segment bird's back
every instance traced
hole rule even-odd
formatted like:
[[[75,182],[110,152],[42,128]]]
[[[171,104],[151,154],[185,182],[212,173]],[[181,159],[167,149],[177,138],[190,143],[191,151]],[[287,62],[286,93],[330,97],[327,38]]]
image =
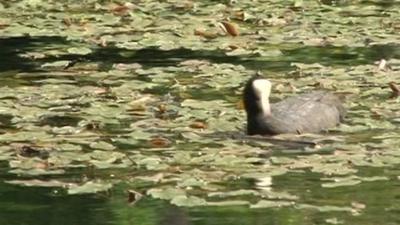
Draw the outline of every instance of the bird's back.
[[[290,97],[281,101],[271,105],[272,115],[270,116],[264,116],[264,118],[259,118],[259,122],[264,123],[260,126],[265,130],[265,134],[294,133],[310,133],[321,132],[337,125],[344,118],[345,111],[339,98],[333,94],[322,91],[317,91],[293,97]]]

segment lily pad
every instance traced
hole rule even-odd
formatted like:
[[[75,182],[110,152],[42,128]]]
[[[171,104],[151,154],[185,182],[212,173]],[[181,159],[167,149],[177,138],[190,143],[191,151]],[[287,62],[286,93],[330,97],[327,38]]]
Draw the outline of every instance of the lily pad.
[[[80,194],[89,194],[94,193],[103,192],[107,191],[112,188],[113,185],[110,183],[99,182],[93,181],[89,181],[81,185],[76,185],[78,186],[68,188],[68,194],[73,194],[71,195]]]

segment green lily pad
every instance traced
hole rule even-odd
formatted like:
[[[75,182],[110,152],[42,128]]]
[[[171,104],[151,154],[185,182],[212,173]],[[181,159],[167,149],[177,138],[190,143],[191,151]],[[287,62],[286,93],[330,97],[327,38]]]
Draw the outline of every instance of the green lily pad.
[[[73,47],[66,50],[68,51],[68,52],[72,54],[85,55],[89,54],[93,51],[91,49],[84,47]]]
[[[276,208],[280,207],[293,206],[294,204],[294,202],[284,201],[273,201],[265,200],[261,200],[255,204],[251,205],[250,204],[250,208]]]
[[[61,68],[59,69],[66,68],[69,64],[70,66],[71,61],[65,60],[61,60],[63,61],[57,61],[50,63],[46,63],[41,66],[44,68]]]
[[[73,187],[68,188],[68,194],[74,195],[77,194],[90,194],[94,193],[103,192],[107,191],[112,188],[113,185],[110,183],[97,182],[93,181],[89,181],[85,183],[84,184]]]
[[[181,196],[175,196],[171,201],[172,204],[182,207],[194,207],[207,205],[207,204],[206,200],[194,196],[190,196],[188,197],[184,195],[179,195]]]
[[[169,187],[163,189],[157,188],[153,188],[147,191],[147,194],[153,197],[154,198],[162,199],[166,200],[170,200],[178,196],[184,196],[185,194],[185,192],[184,191],[180,189],[176,189]]]

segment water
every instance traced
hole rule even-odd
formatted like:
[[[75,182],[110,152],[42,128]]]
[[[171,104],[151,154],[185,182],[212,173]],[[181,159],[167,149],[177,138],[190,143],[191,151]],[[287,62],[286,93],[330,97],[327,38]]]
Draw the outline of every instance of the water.
[[[7,26],[0,28],[5,34],[0,40],[0,108],[0,225],[85,224],[108,225],[161,224],[176,225],[329,224],[400,224],[399,177],[399,101],[391,98],[387,82],[398,80],[400,49],[396,41],[398,1],[361,1],[356,3],[345,1],[321,1],[322,6],[312,2],[302,10],[291,7],[291,3],[271,3],[272,10],[263,3],[250,9],[240,5],[253,14],[267,20],[274,17],[283,18],[293,12],[297,17],[286,26],[248,25],[242,39],[219,38],[202,41],[203,49],[183,38],[179,42],[184,46],[165,51],[151,45],[132,51],[116,45],[125,44],[123,35],[140,35],[130,31],[113,34],[109,28],[139,27],[154,15],[160,16],[166,13],[163,7],[141,8],[137,15],[142,22],[119,27],[111,22],[116,18],[102,11],[89,16],[86,23],[93,22],[107,39],[108,33],[117,40],[104,46],[87,37],[98,37],[97,30],[85,24],[78,12],[94,10],[98,5],[85,10],[80,1],[69,1],[73,14],[63,15],[60,4],[51,2],[45,16],[36,16],[37,9],[16,9],[8,1],[0,1],[1,6],[7,7],[7,15],[30,28],[30,35],[20,34],[10,35]],[[243,142],[234,138],[243,133],[244,114],[240,111],[240,85],[258,69],[274,81],[273,100],[314,89],[324,88],[347,95],[348,118],[343,126],[327,134],[313,138],[323,139],[321,149],[291,147],[253,141]],[[186,195],[209,201],[246,201],[248,205],[178,207],[169,200],[156,199],[146,192],[155,188],[179,189]],[[113,189],[93,194],[69,195],[67,187],[36,187],[13,185],[7,182],[32,179],[80,184],[90,181],[114,183]],[[233,46],[253,50],[255,42],[258,50],[279,50],[281,54],[264,56],[252,55],[227,56],[225,45],[231,41]],[[164,28],[174,19],[157,17],[153,34],[161,33],[162,38],[153,41],[168,49],[171,32]],[[342,45],[336,43],[315,45],[303,43],[318,38],[325,30],[328,39],[338,37],[355,38]],[[252,208],[259,200],[288,201],[292,196],[293,205],[286,207]],[[253,191],[266,195],[240,195],[217,198],[208,196],[219,192],[230,193],[240,190]],[[125,72],[112,68],[117,63],[140,63],[142,69]],[[68,52],[71,46],[83,46],[92,49],[91,54],[81,55]],[[128,189],[140,192],[145,196],[134,204],[128,202]],[[196,11],[196,29],[201,15],[215,14],[212,0],[207,11]],[[392,62],[388,71],[379,71],[375,62],[383,59]],[[185,67],[179,64],[188,60],[205,60],[211,63]],[[65,68],[42,66],[62,60],[70,61]],[[269,183],[261,185],[259,180],[250,176],[260,172]],[[192,37],[178,29],[173,31],[172,37]],[[193,128],[193,122],[206,124],[203,132]],[[27,157],[21,149],[20,144],[29,146],[32,151]],[[60,27],[66,16],[72,20],[71,27]],[[338,31],[328,29],[331,24],[342,24]],[[181,105],[188,99],[198,101],[187,107]],[[146,42],[145,38],[134,36],[126,41],[136,40]],[[201,105],[215,100],[222,100],[207,107]],[[133,22],[126,15],[121,21]],[[175,5],[166,9],[182,9]],[[222,138],[214,138],[214,134],[221,134]],[[343,186],[328,187],[337,183]],[[156,30],[158,23],[163,29]]]
[[[345,212],[319,212],[315,210],[301,210],[289,208],[273,209],[251,209],[239,206],[229,207],[214,207],[180,208],[163,201],[146,198],[140,201],[135,205],[130,205],[127,201],[127,196],[120,187],[108,194],[100,195],[90,195],[68,196],[59,194],[57,190],[46,188],[23,188],[2,183],[0,191],[2,202],[1,206],[0,219],[1,224],[17,225],[32,224],[38,225],[51,224],[105,224],[128,224],[133,225],[138,224],[203,225],[207,224],[216,225],[228,224],[239,225],[261,224],[265,225],[280,224],[327,224],[326,219],[335,218],[334,221],[341,221],[345,224],[398,224],[400,221],[397,215],[400,209],[398,202],[399,197],[396,176],[400,170],[394,168],[390,169],[367,169],[363,172],[371,175],[375,174],[384,175],[395,178],[391,181],[381,182],[368,182],[358,186],[335,189],[328,189],[322,188],[317,184],[318,178],[311,174],[292,174],[276,178],[276,184],[274,188],[279,189],[283,188],[293,193],[299,193],[310,204],[322,204],[347,205],[351,203],[361,202],[367,206],[362,215],[355,216]]]

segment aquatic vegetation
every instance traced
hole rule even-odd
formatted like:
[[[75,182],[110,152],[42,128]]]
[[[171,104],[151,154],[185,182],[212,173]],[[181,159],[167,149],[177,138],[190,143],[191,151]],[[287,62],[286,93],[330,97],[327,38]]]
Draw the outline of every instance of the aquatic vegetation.
[[[18,185],[61,188],[66,194],[83,194],[109,191],[115,185],[126,184],[130,189],[149,197],[163,199],[179,206],[211,206],[244,205],[254,208],[292,207],[299,210],[342,211],[357,215],[364,210],[353,205],[349,199],[345,205],[312,205],[305,201],[304,194],[291,189],[274,188],[278,180],[285,178],[290,179],[295,174],[312,174],[320,188],[331,189],[359,185],[366,182],[384,182],[394,178],[382,176],[369,176],[362,172],[365,168],[392,167],[400,164],[399,139],[400,106],[398,98],[392,95],[393,86],[400,76],[399,46],[400,10],[376,4],[364,4],[341,1],[336,5],[322,3],[328,1],[239,1],[229,4],[224,1],[163,1],[157,2],[146,0],[123,4],[103,4],[98,1],[22,1],[0,1],[0,30],[4,64],[0,66],[0,160],[8,163],[8,173],[18,175],[6,182]],[[282,135],[276,137],[281,143],[244,138],[245,115],[241,105],[241,94],[245,82],[257,70],[262,70],[275,84],[273,89],[275,101],[312,90],[325,89],[345,96],[348,115],[344,123],[327,134]],[[317,142],[317,146],[282,144],[288,140]]]

